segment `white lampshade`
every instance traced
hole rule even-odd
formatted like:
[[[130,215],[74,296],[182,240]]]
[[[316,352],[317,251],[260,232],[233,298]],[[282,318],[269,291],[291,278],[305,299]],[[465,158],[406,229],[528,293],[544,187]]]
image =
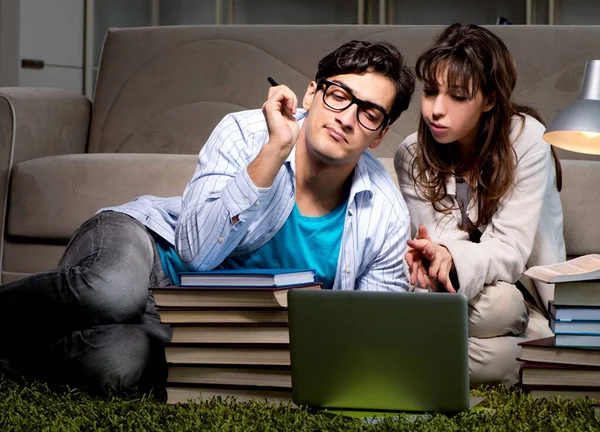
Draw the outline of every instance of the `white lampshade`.
[[[560,112],[547,128],[544,135],[544,140],[553,145],[571,151],[590,154],[600,154],[600,60],[591,60],[586,62],[579,99]]]

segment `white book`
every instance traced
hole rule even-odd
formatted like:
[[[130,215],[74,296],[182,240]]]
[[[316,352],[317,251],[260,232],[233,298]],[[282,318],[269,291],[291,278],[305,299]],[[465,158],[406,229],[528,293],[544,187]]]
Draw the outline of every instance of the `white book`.
[[[560,263],[542,266],[535,266],[528,269],[524,274],[529,277],[548,283],[556,283],[600,279],[600,254],[588,254]]]
[[[549,311],[551,315],[555,320],[564,321],[595,321],[600,323],[600,307],[570,306],[556,305],[554,301],[549,301]]]
[[[600,335],[584,335],[562,334],[556,334],[555,337],[555,347],[569,347],[592,348],[600,348]]]

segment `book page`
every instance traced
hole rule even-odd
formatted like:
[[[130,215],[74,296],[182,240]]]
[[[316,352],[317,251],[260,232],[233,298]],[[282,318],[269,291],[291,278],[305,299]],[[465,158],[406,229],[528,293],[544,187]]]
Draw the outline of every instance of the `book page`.
[[[561,263],[543,266],[536,266],[527,270],[524,274],[535,279],[538,279],[549,283],[582,280],[600,277],[600,254],[589,254]]]
[[[547,266],[545,267],[557,273],[564,274],[575,274],[587,272],[592,271],[600,270],[600,255],[586,255],[571,260],[564,263],[561,263]]]

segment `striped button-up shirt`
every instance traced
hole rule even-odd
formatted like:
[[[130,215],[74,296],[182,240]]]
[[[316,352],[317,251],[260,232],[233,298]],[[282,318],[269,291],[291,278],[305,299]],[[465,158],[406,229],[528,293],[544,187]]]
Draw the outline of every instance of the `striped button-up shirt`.
[[[208,270],[214,268],[230,255],[240,255],[254,251],[270,240],[289,217],[295,202],[295,152],[290,153],[270,188],[257,188],[248,176],[247,167],[268,140],[267,125],[261,109],[228,114],[217,126],[200,152],[196,171],[185,189],[183,199],[178,197],[166,199],[144,196],[122,206],[110,208],[133,216],[176,247],[184,263],[192,270]],[[409,213],[402,196],[384,167],[370,152],[366,151],[360,159],[354,171],[333,289],[354,290],[406,291],[408,286],[404,265],[404,258],[410,233]],[[307,112],[299,109],[296,118],[302,122]],[[231,222],[234,216],[239,217],[235,224]]]

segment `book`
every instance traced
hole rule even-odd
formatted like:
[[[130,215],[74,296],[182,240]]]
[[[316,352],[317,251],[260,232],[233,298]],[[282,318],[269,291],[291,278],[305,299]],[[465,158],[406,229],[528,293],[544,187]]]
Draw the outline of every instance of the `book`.
[[[572,320],[563,321],[552,319],[550,319],[550,328],[556,335],[563,334],[586,335],[600,335],[600,321],[570,321]]]
[[[185,323],[209,324],[214,323],[288,323],[288,314],[286,310],[277,309],[273,310],[269,309],[250,310],[236,309],[211,309],[177,308],[158,308],[161,322],[168,324]]]
[[[262,345],[246,346],[233,346],[198,344],[187,345],[170,343],[165,347],[166,361],[170,363],[189,364],[208,364],[215,365],[219,364],[240,365],[290,366],[290,351],[288,345],[278,345],[266,346]]]
[[[593,348],[600,348],[600,335],[584,335],[562,334],[556,334],[555,337],[555,346],[560,347],[570,347]]]
[[[600,308],[596,307],[592,307],[576,306],[572,307],[568,306],[557,306],[553,301],[549,301],[549,307],[548,307],[550,314],[555,320],[568,321],[600,321]]]
[[[213,343],[234,344],[238,343],[251,344],[289,344],[289,334],[287,326],[265,325],[203,325],[171,324],[173,334],[171,343]]]
[[[213,308],[217,307],[230,308],[287,308],[287,294],[290,289],[321,289],[320,282],[282,287],[259,287],[237,286],[210,286],[168,287],[152,288],[153,295],[158,308],[187,307],[194,307]]]
[[[237,269],[233,270],[215,270],[200,272],[180,272],[181,286],[230,286],[234,285],[267,287],[306,284],[316,282],[316,272],[312,269]]]
[[[554,341],[554,336],[550,337],[522,342],[518,345],[522,346],[519,361],[542,363],[571,364],[571,365],[592,366],[600,367],[600,350],[572,347],[573,348],[556,347]]]
[[[214,397],[219,397],[223,399],[234,398],[239,402],[246,402],[254,400],[265,401],[276,404],[279,403],[296,407],[292,400],[292,390],[284,389],[241,388],[224,388],[205,386],[184,386],[175,384],[167,383],[166,387],[167,395],[167,404],[188,403],[195,403],[208,400]]]
[[[600,388],[594,387],[582,387],[546,386],[525,386],[524,390],[534,397],[537,398],[543,398],[550,399],[556,397],[561,397],[569,399],[591,398],[596,400],[600,399]]]
[[[523,385],[538,385],[574,387],[598,387],[600,390],[600,368],[594,367],[544,363],[524,363],[521,368],[521,381]]]
[[[528,269],[523,273],[527,276],[547,283],[556,283],[587,280],[600,279],[600,254],[588,254],[561,263],[539,266],[535,266]]]
[[[292,385],[291,371],[289,367],[285,368],[267,368],[263,367],[259,368],[216,366],[207,366],[185,365],[170,364],[168,367],[168,382],[173,383],[183,383],[207,385],[257,386],[264,387],[275,387],[291,389]]]
[[[594,279],[595,280],[584,281],[562,282],[555,285],[554,304],[558,306],[566,305],[569,306],[600,306],[600,280]]]

